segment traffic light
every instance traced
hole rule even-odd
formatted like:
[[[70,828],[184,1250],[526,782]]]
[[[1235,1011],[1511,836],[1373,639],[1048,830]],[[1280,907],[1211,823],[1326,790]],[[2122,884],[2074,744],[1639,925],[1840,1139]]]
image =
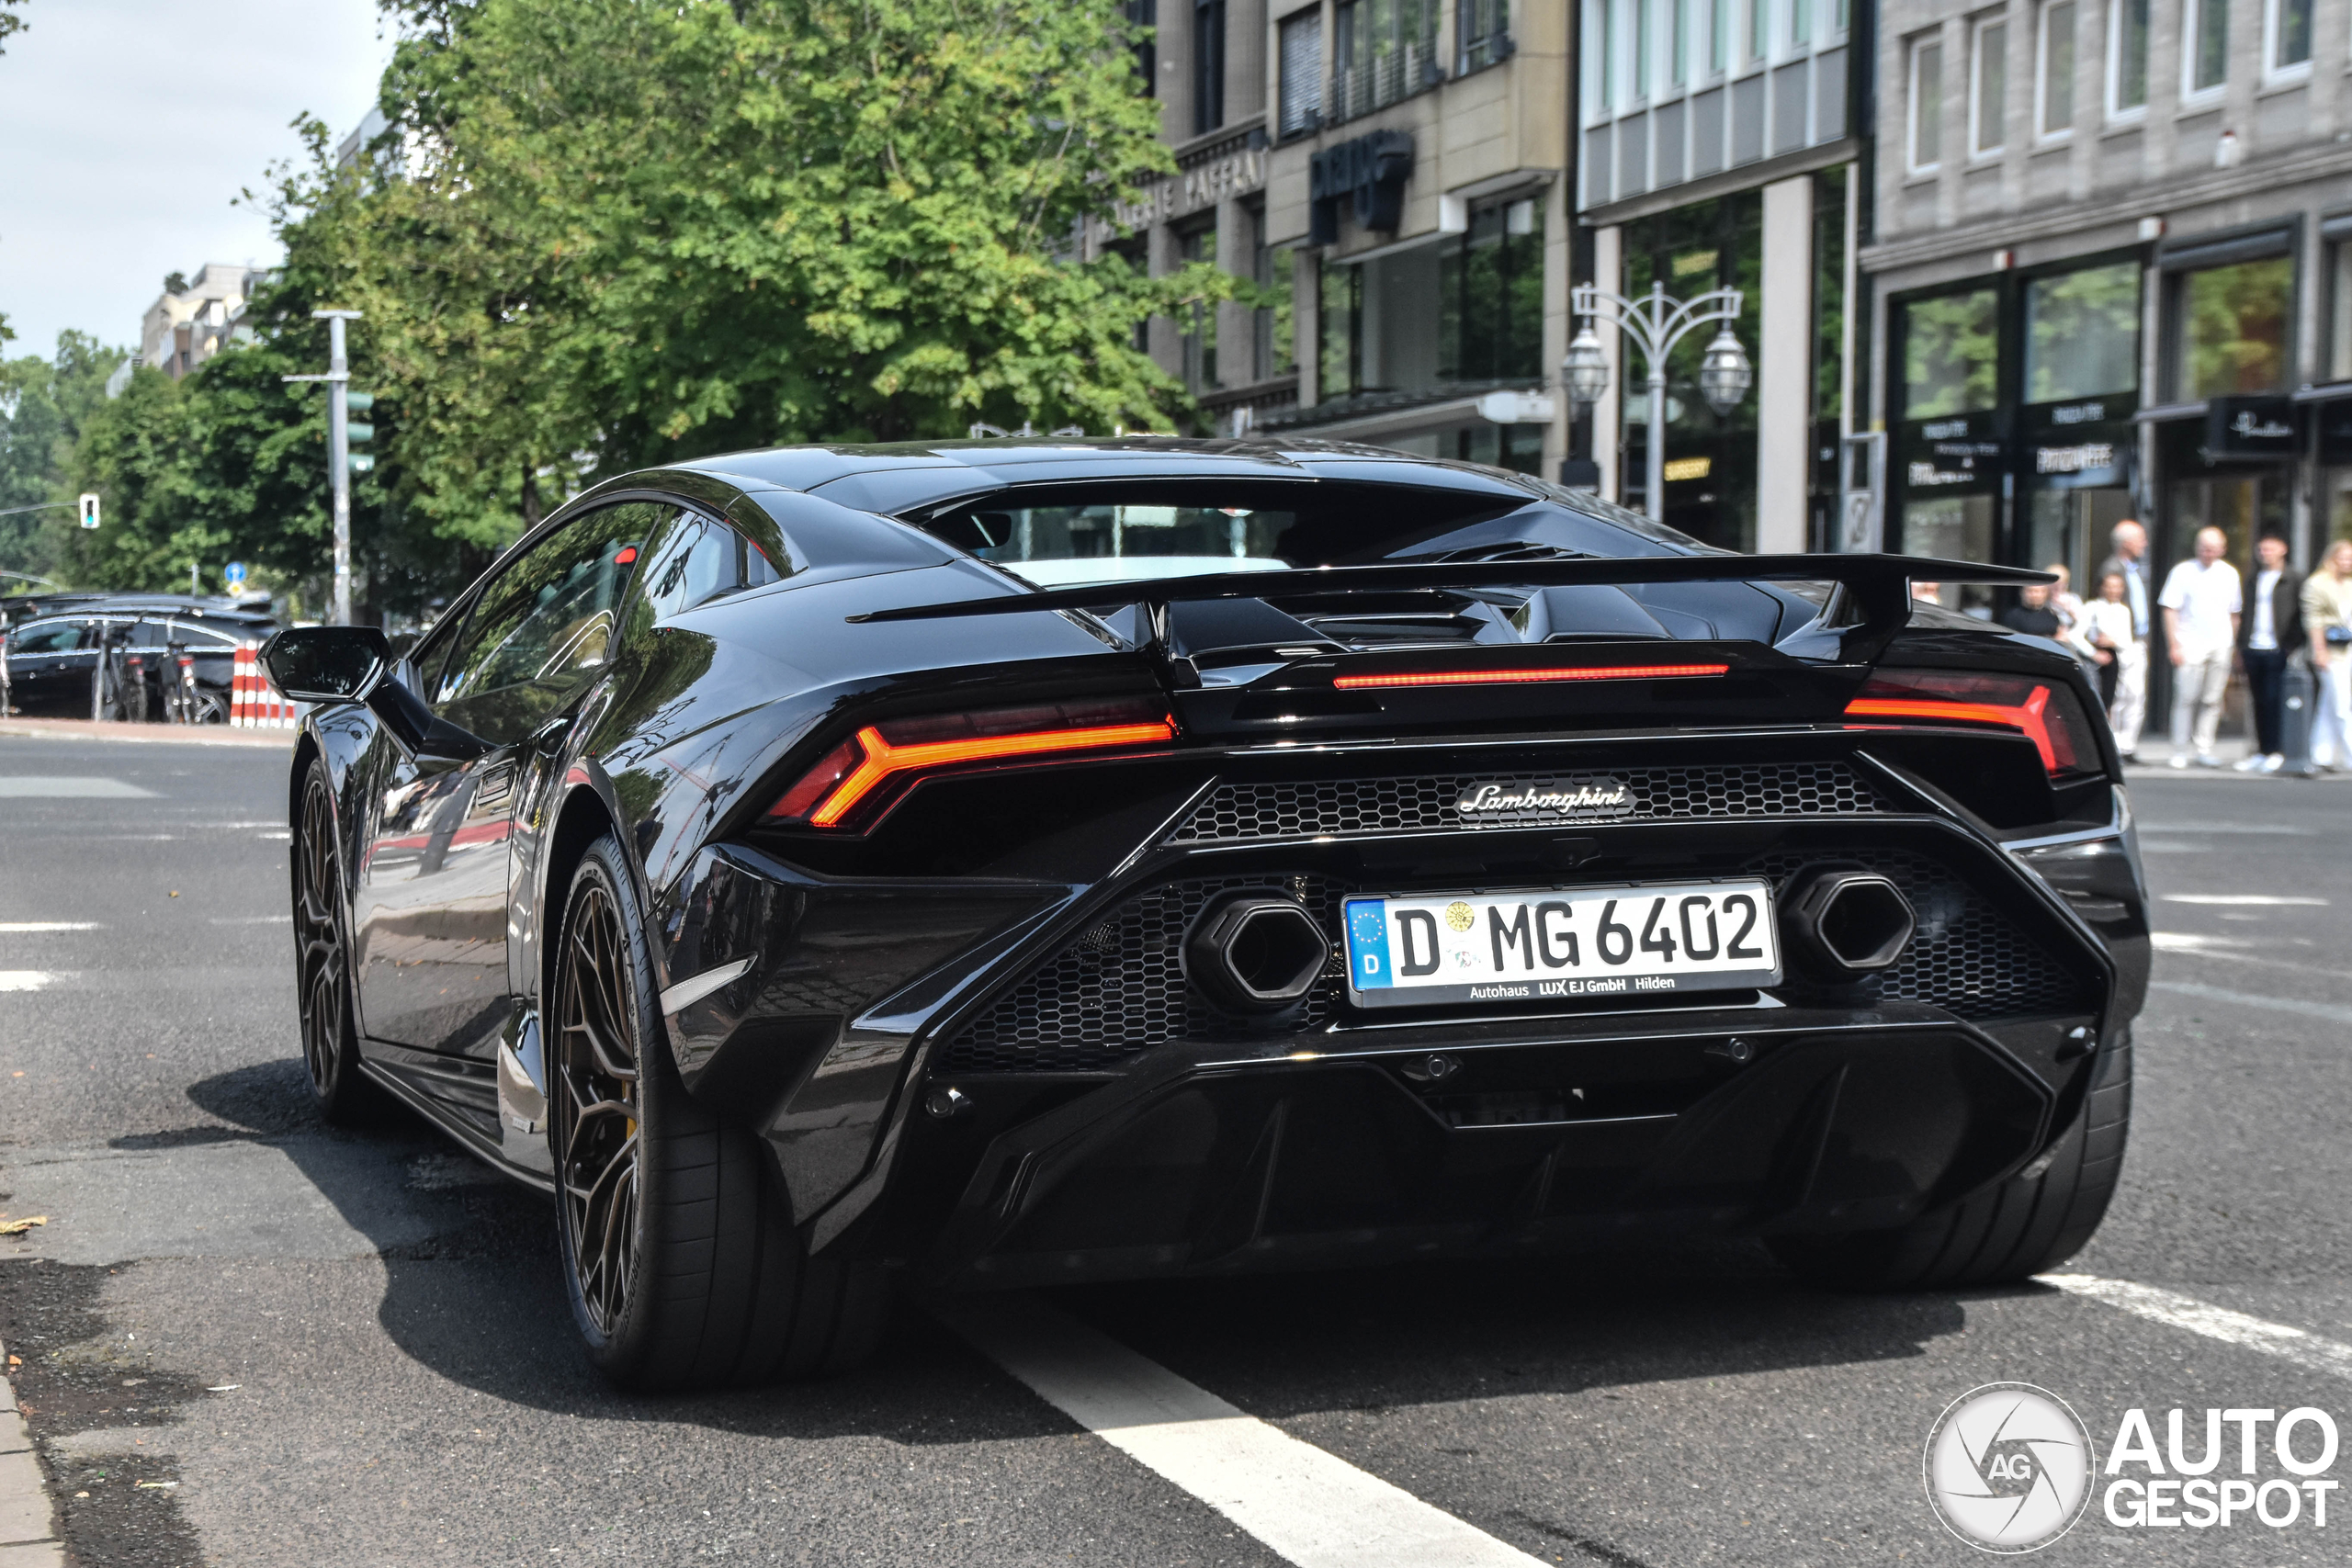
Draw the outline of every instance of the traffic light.
[[[348,414],[365,414],[372,409],[376,395],[364,391],[345,389],[343,394]],[[346,447],[373,440],[376,432],[373,423],[346,420]],[[369,473],[375,465],[374,455],[352,451],[347,454],[350,473]]]
[[[100,497],[95,493],[82,493],[79,498],[79,521],[81,528],[94,530],[100,527]]]

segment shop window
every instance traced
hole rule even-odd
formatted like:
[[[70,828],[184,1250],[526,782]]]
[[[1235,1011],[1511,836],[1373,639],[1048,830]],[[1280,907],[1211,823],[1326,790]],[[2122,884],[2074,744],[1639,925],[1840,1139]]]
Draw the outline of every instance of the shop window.
[[[1501,62],[1512,52],[1508,28],[1509,0],[1458,0],[1456,16],[1457,49],[1456,73],[1466,73]]]
[[[2047,0],[2041,9],[2036,91],[2036,124],[2038,136],[2048,141],[2071,134],[2075,113],[2074,92],[2077,0]]]
[[[1196,135],[1214,130],[1224,124],[1227,12],[1226,0],[1194,0],[1192,62],[1193,84],[1193,130]]]
[[[1439,376],[1454,380],[1543,380],[1544,370],[1541,358],[1544,230],[1542,204],[1532,197],[1473,210],[1468,231],[1446,246],[1440,258]]]
[[[2005,144],[2007,39],[2007,25],[2004,19],[1980,22],[1974,27],[1972,51],[1971,151],[1975,157],[1998,153]]]
[[[2137,388],[2142,270],[2136,262],[2127,262],[2034,279],[2025,287],[2025,402],[2044,403],[2129,392]]]
[[[1910,65],[1909,167],[1913,173],[1930,173],[1940,165],[1943,109],[1943,48],[1939,39],[1931,35],[1912,43]]]
[[[2150,0],[2109,0],[2107,63],[2107,112],[2110,118],[2135,118],[2144,113],[2147,98]]]
[[[1998,296],[1989,288],[1912,302],[1905,307],[1903,334],[1904,389],[1903,419],[1928,419],[1988,410],[1996,405],[1998,367]]]
[[[2177,274],[2168,280],[2171,395],[2182,401],[2286,390],[2290,357],[2291,257],[2282,255]]]
[[[1439,451],[1431,454],[1505,468],[1526,474],[1541,474],[1544,426],[1529,424],[1498,425],[1482,423],[1441,436]]]
[[[2183,96],[2189,98],[2220,93],[2227,82],[2230,0],[2184,0]]]
[[[1214,303],[1197,301],[1187,307],[1182,341],[1183,380],[1189,391],[1198,394],[1213,390],[1218,386],[1216,325],[1217,306]],[[1181,243],[1183,261],[1215,265],[1217,258],[1217,231],[1212,227],[1184,235]]]
[[[1326,400],[1351,395],[1360,384],[1362,267],[1324,263],[1320,265],[1318,311],[1319,341],[1317,387],[1318,398]]]
[[[2346,231],[2344,237],[2326,246],[2328,329],[2323,380],[2352,380],[2352,214],[2331,221],[2330,228],[2342,224]]]
[[[2308,76],[2312,58],[2314,0],[2266,0],[2264,32],[2266,68],[2272,81]]]
[[[1285,138],[1311,131],[1320,121],[1322,51],[1321,13],[1319,7],[1311,7],[1282,20],[1278,29],[1279,62],[1278,109],[1279,133]]]
[[[1262,209],[1244,209],[1253,235],[1253,279],[1259,287],[1263,302],[1253,313],[1252,378],[1261,381],[1289,374],[1295,366],[1295,321],[1293,297],[1293,253],[1288,249],[1274,249],[1265,244],[1265,225]]]

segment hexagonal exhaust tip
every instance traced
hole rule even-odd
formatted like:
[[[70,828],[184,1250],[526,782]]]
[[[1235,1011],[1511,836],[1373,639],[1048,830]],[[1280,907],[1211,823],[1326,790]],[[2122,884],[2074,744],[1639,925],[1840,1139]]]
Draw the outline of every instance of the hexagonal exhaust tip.
[[[1852,976],[1887,969],[1898,962],[1917,930],[1916,913],[1901,891],[1888,878],[1869,872],[1824,872],[1806,884],[1789,902],[1786,927],[1792,941],[1818,966],[1837,975]]]
[[[1232,1012],[1266,1013],[1290,1008],[1306,997],[1329,961],[1332,949],[1329,938],[1305,908],[1292,898],[1270,894],[1234,897],[1202,912],[1182,947],[1187,976],[1213,1003]]]

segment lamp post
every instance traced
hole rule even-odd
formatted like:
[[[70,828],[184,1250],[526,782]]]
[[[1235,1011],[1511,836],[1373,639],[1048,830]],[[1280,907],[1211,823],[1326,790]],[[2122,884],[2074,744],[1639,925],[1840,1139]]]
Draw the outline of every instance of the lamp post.
[[[362,311],[322,308],[311,312],[312,318],[327,320],[330,327],[330,369],[322,375],[288,375],[281,378],[288,382],[324,381],[329,385],[329,457],[333,502],[333,625],[351,625],[350,481],[351,461],[348,446],[347,362],[345,322],[361,318]]]
[[[1728,324],[1740,315],[1743,295],[1737,288],[1721,288],[1681,301],[1669,297],[1656,280],[1649,294],[1630,299],[1590,284],[1577,285],[1572,293],[1571,310],[1586,319],[1563,361],[1563,378],[1572,399],[1579,404],[1594,404],[1607,391],[1610,378],[1606,355],[1595,327],[1596,318],[1605,318],[1643,352],[1647,368],[1648,413],[1645,510],[1652,520],[1663,523],[1667,367],[1672,348],[1691,331],[1710,321],[1726,323],[1706,348],[1699,376],[1702,395],[1722,415],[1743,400],[1754,380],[1753,367]]]

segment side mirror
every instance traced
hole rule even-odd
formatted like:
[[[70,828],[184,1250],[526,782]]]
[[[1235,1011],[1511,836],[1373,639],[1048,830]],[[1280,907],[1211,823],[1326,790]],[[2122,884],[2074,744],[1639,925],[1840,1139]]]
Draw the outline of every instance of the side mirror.
[[[365,700],[384,678],[391,662],[390,647],[380,629],[358,626],[318,626],[285,629],[274,635],[259,655],[273,682],[288,698],[315,705]]]

